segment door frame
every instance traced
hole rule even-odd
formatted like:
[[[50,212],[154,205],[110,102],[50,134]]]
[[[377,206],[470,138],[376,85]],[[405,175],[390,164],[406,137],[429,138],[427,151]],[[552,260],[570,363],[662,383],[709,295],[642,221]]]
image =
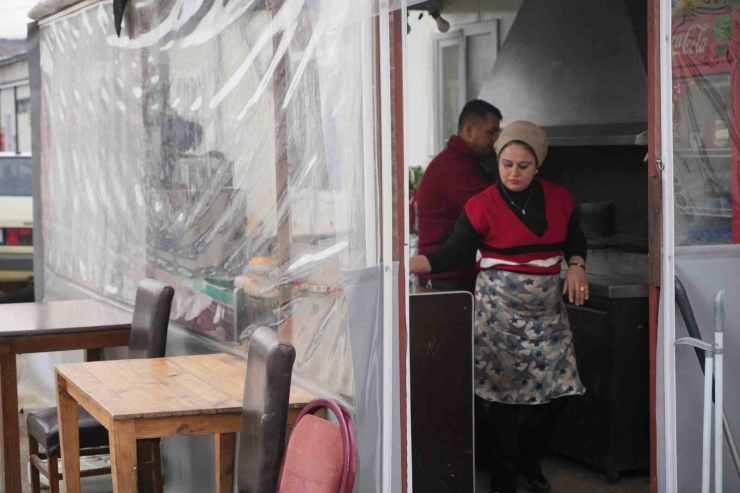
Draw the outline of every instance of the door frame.
[[[660,24],[661,0],[648,0],[647,22],[648,48],[647,78],[648,84],[648,159],[647,163],[649,246],[648,269],[649,301],[649,385],[650,393],[649,400],[650,430],[650,493],[658,493],[657,468],[657,361],[658,329],[661,283],[662,219],[662,183],[658,160],[661,155],[661,143],[660,44],[661,37]]]
[[[659,144],[653,143],[655,151],[660,152],[655,162],[656,172],[660,179],[660,206],[661,245],[659,250],[651,251],[654,256],[660,255],[660,288],[659,305],[662,310],[662,320],[660,324],[662,347],[656,347],[651,366],[655,365],[656,386],[651,393],[656,405],[652,418],[655,422],[655,434],[651,438],[651,446],[656,452],[656,462],[651,475],[655,480],[655,491],[659,491],[658,479],[662,480],[663,492],[672,493],[677,492],[677,452],[675,350],[675,263],[674,180],[672,106],[672,0],[649,0],[658,4],[658,23],[659,29],[658,46],[652,48],[659,54],[657,66],[658,71],[650,89],[652,95],[657,86],[659,109],[652,130],[659,139]],[[657,364],[658,356],[657,350],[662,352],[661,382],[662,398],[662,431],[657,428],[658,412]],[[662,441],[661,466],[657,464],[657,445]],[[663,477],[658,478],[658,471],[662,471]]]

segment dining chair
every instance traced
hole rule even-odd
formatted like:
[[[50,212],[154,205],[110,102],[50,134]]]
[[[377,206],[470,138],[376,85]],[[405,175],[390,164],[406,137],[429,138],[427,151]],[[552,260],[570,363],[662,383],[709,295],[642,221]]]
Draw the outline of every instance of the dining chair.
[[[140,282],[137,289],[127,357],[132,359],[165,357],[167,332],[174,289],[155,280],[147,279]],[[58,460],[61,455],[57,408],[51,407],[28,413],[27,424],[31,470],[31,493],[40,493],[40,473],[49,480],[50,493],[58,493],[62,475],[58,467]],[[109,439],[108,430],[90,415],[84,408],[80,407],[78,417],[80,433],[80,456],[109,454]],[[159,439],[138,441],[139,458],[148,458],[138,463],[139,470],[151,472],[155,491],[159,493],[163,492],[163,485]],[[111,473],[110,466],[81,471],[80,477],[98,476]],[[43,447],[44,453],[40,452],[39,446]]]
[[[332,399],[315,399],[308,404],[299,415],[289,435],[279,481],[277,493],[352,493],[354,485],[357,466],[357,448],[355,428],[350,414],[344,406]],[[337,424],[314,415],[319,411],[328,408],[335,416]]]
[[[244,387],[244,393],[237,464],[237,484],[239,493],[275,493],[278,481],[285,443],[290,391],[293,365],[296,355],[295,348],[270,328],[260,326],[252,335],[249,341],[246,377]]]

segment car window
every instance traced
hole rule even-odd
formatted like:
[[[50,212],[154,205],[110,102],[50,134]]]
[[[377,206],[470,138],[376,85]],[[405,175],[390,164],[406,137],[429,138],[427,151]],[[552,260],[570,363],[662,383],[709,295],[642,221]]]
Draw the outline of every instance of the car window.
[[[0,158],[0,196],[32,196],[33,192],[33,170],[30,158]]]

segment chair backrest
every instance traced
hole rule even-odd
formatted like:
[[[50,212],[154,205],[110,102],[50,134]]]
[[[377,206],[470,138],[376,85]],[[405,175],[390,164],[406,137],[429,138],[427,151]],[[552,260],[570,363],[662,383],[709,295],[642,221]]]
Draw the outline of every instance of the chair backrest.
[[[291,381],[293,364],[296,356],[295,348],[269,328],[261,327],[254,332],[250,339],[241,423],[241,435],[239,444],[237,481],[239,493],[274,493],[277,487],[285,441]]]
[[[149,358],[165,357],[167,335],[172,301],[174,294],[173,288],[152,279],[145,279],[139,283],[137,290],[129,344],[128,358],[132,359]]]
[[[327,399],[315,399],[304,408],[294,424],[289,437],[280,476],[277,493],[352,493],[354,485],[357,465],[357,454],[356,433],[352,419],[347,409],[335,400]],[[323,408],[330,409],[337,419],[338,425],[312,415]]]

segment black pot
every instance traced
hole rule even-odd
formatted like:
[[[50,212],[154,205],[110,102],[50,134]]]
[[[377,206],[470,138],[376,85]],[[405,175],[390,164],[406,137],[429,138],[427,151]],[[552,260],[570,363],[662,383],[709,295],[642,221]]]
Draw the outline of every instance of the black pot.
[[[580,205],[580,210],[582,227],[587,238],[592,238],[610,236],[615,235],[614,204],[610,202],[585,202]]]

